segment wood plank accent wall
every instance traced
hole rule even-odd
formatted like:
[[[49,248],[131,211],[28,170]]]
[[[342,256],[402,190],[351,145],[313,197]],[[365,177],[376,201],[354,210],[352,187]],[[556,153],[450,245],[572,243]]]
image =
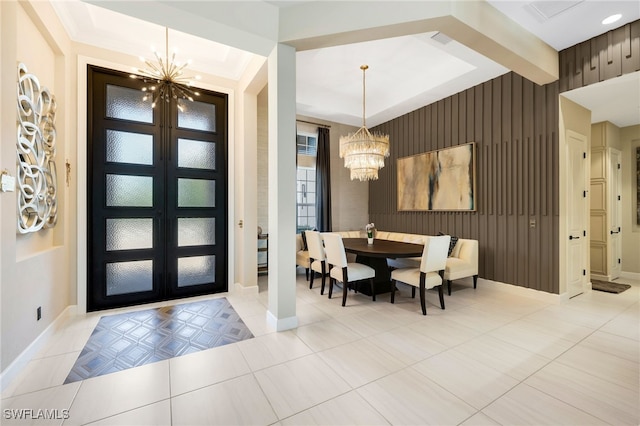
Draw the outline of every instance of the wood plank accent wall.
[[[369,184],[369,220],[382,230],[434,235],[440,232],[479,241],[479,276],[483,278],[559,294],[559,199],[558,129],[559,125],[558,96],[558,81],[541,87],[514,73],[507,74],[377,126],[373,129],[390,135],[391,153],[377,179]],[[397,158],[476,141],[476,212],[397,212]],[[535,227],[530,227],[530,220],[535,220]]]
[[[559,55],[560,73],[560,93],[571,90],[640,70],[640,20],[637,20],[561,51]]]

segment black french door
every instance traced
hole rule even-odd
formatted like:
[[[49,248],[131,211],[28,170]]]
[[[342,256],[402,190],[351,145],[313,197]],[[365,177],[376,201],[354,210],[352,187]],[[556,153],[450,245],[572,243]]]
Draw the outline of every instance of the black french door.
[[[176,298],[227,291],[227,95],[203,90],[195,102],[172,99],[169,103],[159,102],[154,109],[149,101],[143,101],[142,82],[126,74],[93,66],[88,66],[88,276],[87,309],[91,311]]]

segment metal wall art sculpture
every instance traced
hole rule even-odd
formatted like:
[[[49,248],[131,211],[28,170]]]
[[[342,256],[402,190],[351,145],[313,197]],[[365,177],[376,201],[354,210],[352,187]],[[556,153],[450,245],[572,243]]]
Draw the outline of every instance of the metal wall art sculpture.
[[[54,97],[47,88],[41,87],[36,76],[28,73],[27,67],[23,63],[18,64],[17,104],[18,115],[17,138],[18,212],[18,231],[23,234],[37,231],[43,228],[50,228],[56,225],[57,218],[57,178],[55,161],[56,147],[56,131],[55,126],[56,102]]]

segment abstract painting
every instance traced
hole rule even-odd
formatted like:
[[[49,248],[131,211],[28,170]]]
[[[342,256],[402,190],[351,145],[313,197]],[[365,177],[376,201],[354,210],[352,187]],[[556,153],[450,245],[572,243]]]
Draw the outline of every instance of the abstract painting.
[[[397,159],[398,173],[398,211],[475,211],[475,143],[468,143],[463,145],[420,154],[409,157]]]

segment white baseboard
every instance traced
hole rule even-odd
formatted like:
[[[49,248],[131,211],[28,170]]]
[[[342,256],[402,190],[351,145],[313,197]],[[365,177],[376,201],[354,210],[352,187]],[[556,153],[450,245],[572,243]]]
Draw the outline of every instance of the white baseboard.
[[[62,327],[68,318],[76,315],[77,309],[77,305],[70,305],[62,311],[54,321],[41,333],[32,341],[30,345],[26,348],[18,356],[7,368],[0,373],[0,392],[4,391],[8,386],[24,369],[33,358],[48,342],[53,334]]]
[[[611,277],[606,275],[592,274],[594,273],[590,274],[590,278],[593,279],[606,282],[611,281]]]
[[[297,316],[294,316],[286,318],[279,319],[274,316],[269,310],[266,313],[267,318],[266,319],[268,325],[277,331],[283,331],[297,328],[298,324]]]
[[[640,273],[628,272],[622,271],[621,274],[621,278],[636,280],[640,280]]]
[[[257,285],[253,286],[245,286],[239,283],[235,283],[234,288],[234,292],[236,292],[240,294],[258,294],[259,292],[259,288]]]
[[[567,293],[559,294],[555,294],[533,289],[496,281],[480,278],[478,278],[477,288],[480,289],[484,286],[508,293],[531,298],[549,303],[560,303],[569,299],[568,294]]]

